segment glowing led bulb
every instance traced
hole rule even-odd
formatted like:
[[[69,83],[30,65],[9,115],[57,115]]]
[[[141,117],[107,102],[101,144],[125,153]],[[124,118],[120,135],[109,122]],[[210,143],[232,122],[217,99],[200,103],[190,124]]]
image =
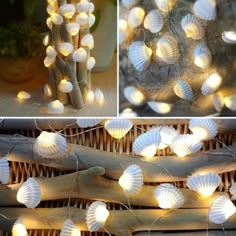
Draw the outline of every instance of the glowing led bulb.
[[[104,104],[105,98],[104,100],[104,95],[101,89],[97,88],[95,91],[95,96],[96,102],[100,104],[100,105]]]
[[[24,91],[20,91],[19,93],[18,91],[17,98],[23,100],[30,99],[31,97],[32,96],[28,93]]]
[[[208,78],[202,85],[201,90],[203,95],[208,95],[215,92],[221,85],[223,81],[222,77],[217,73],[213,73],[215,74],[211,74]]]
[[[87,93],[86,100],[86,104],[93,104],[94,103],[95,95],[93,91],[91,90]]]
[[[140,105],[144,103],[145,99],[145,97],[141,91],[135,87],[131,86],[127,86],[129,87],[125,87],[124,91],[124,95],[127,100],[133,105],[139,106]]]
[[[28,234],[25,226],[21,220],[22,219],[18,219],[14,224],[12,230],[12,235],[15,236],[28,236]]]

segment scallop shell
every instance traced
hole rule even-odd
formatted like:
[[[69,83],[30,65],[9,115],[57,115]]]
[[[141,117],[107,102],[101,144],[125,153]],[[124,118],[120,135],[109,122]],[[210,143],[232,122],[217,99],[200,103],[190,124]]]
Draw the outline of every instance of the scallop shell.
[[[178,157],[183,157],[187,155],[192,154],[197,152],[202,148],[203,144],[200,140],[197,139],[194,135],[188,134],[182,134],[184,135],[179,135],[174,138],[171,145],[170,146],[172,151],[177,154]]]
[[[146,103],[148,104],[148,106],[155,112],[161,114],[166,114],[170,112],[172,108],[172,104],[162,102],[150,101]]]
[[[90,57],[87,62],[87,68],[88,70],[92,70],[94,67],[96,63],[96,61],[94,57]]]
[[[131,62],[135,68],[136,70],[141,71],[145,70],[149,66],[151,61],[152,51],[149,47],[147,47],[145,43],[140,41],[137,41],[132,43],[129,49],[129,57]]]
[[[20,91],[19,93],[18,91],[17,98],[27,100],[25,99],[30,99],[31,98],[31,94],[27,93],[29,92],[24,91]]]
[[[44,46],[48,46],[49,42],[49,35],[50,34],[46,33],[43,38],[42,42]]]
[[[53,24],[52,19],[53,18],[49,17],[46,19],[46,23],[49,29],[52,30]],[[62,20],[63,20],[63,19],[62,18]]]
[[[12,230],[12,236],[28,236],[28,234],[26,228],[21,219],[17,219],[14,224]]]
[[[94,12],[95,8],[94,4],[93,3],[89,3],[89,12],[90,14]]]
[[[205,27],[201,21],[200,19],[195,16],[191,14],[188,14],[182,19],[181,24],[182,28],[184,31],[187,37],[190,38],[197,40],[202,38],[204,36],[205,32]]]
[[[9,179],[10,174],[10,170],[8,161],[6,157],[4,157],[0,159],[0,182],[3,184],[7,184]]]
[[[175,128],[168,126],[156,126],[158,127],[154,127],[150,130],[156,130],[160,132],[161,140],[160,144],[158,145],[158,149],[160,149],[161,150],[166,148],[171,144],[173,140],[178,134]]]
[[[184,203],[184,197],[181,191],[177,188],[171,184],[160,184],[156,189],[154,195],[158,202],[160,208],[165,209],[177,209],[182,207]]]
[[[236,209],[234,205],[227,195],[218,195],[213,201],[210,207],[209,214],[209,221],[215,224],[222,224],[226,222],[232,215],[236,213]]]
[[[203,196],[207,197],[212,195],[216,189],[220,184],[221,183],[221,179],[219,175],[215,173],[206,173],[208,174],[200,175],[195,175],[188,177],[187,182],[187,184],[188,188],[198,193]]]
[[[145,101],[145,97],[141,91],[135,87],[131,86],[129,86],[124,88],[124,95],[127,100],[133,105],[137,106],[142,105]]]
[[[95,21],[96,20],[95,15],[91,14],[89,14],[89,27],[92,27],[94,25]]]
[[[138,114],[130,108],[127,108],[123,110],[119,115],[120,117],[125,118],[133,118],[138,117]]]
[[[236,183],[234,183],[230,188],[230,192],[232,195],[231,200],[236,200]]]
[[[76,226],[73,222],[72,220],[68,219],[64,222],[63,227],[60,233],[60,236],[81,236],[81,232],[79,228],[77,227]]]
[[[122,0],[122,5],[126,7],[126,8],[130,8],[137,4],[140,0]]]
[[[61,80],[58,86],[58,88],[61,92],[66,93],[68,93],[72,91],[73,90],[73,86],[72,83],[64,79],[62,80]]]
[[[226,107],[232,111],[236,111],[236,95],[232,95],[232,96],[225,97],[224,99],[224,103]]]
[[[97,103],[102,104],[104,103],[104,94],[101,89],[97,88],[95,90],[95,99]]]
[[[86,223],[89,231],[92,232],[98,231],[100,228],[104,227],[104,226],[109,215],[109,211],[107,210],[106,205],[104,202],[96,201],[97,202],[93,202],[89,207],[86,214]]]
[[[215,93],[213,96],[212,100],[213,104],[213,105],[215,108],[217,112],[221,112],[224,106],[224,99],[223,95],[219,93]]]
[[[67,31],[70,35],[74,36],[78,34],[80,29],[80,25],[77,23],[68,23],[67,27]]]
[[[41,200],[41,194],[40,187],[38,183],[35,179],[36,178],[29,178],[27,181],[22,184],[17,193],[17,201],[23,204],[28,208],[36,208],[39,204]]]
[[[172,4],[171,0],[154,0],[156,4],[160,11],[163,11],[161,12],[166,13],[171,10],[172,6]]]
[[[194,57],[194,61],[195,65],[199,67],[204,69],[210,66],[211,62],[212,62],[212,58],[211,53],[207,46],[203,43],[199,43],[195,48],[193,53]]]
[[[69,43],[63,42],[65,43],[60,43],[57,48],[60,53],[65,56],[67,56],[73,52],[73,45],[70,43]]]
[[[102,122],[103,119],[77,119],[76,122],[77,123],[79,127],[84,128],[94,127],[95,126]]]
[[[127,33],[128,25],[126,20],[120,19],[119,22],[119,44],[122,44],[125,40]]]
[[[84,13],[80,13],[80,14],[76,16],[76,22],[81,26],[83,26],[89,24],[89,18],[88,14]]]
[[[164,25],[164,21],[162,16],[160,12],[157,10],[153,10],[149,12],[145,18],[144,23],[144,27],[149,30],[153,33],[155,33],[160,32]]]
[[[51,58],[50,58],[46,56],[44,60],[44,66],[48,68],[49,67],[55,62],[55,59]]]
[[[217,134],[217,125],[214,120],[210,119],[191,119],[189,123],[189,128],[192,132],[194,136],[198,139],[202,141],[205,141],[213,139]]]
[[[198,0],[194,3],[193,8],[194,14],[202,19],[207,20],[205,21],[215,20],[216,18],[216,1],[214,0]]]
[[[84,12],[88,12],[90,8],[90,4],[89,1],[85,0],[80,0],[80,1],[77,5],[77,11],[81,13]]]
[[[65,4],[61,6],[60,5],[59,11],[60,15],[64,16],[64,17],[69,19],[72,18],[75,12],[75,8],[73,4]]]
[[[124,192],[128,194],[128,195],[132,195],[136,194],[140,192],[143,185],[143,174],[141,169],[138,165],[134,164],[129,166],[124,170],[124,171],[120,178],[119,179],[119,183],[122,188],[123,188]]]
[[[201,91],[203,95],[208,95],[213,93],[217,90],[218,90],[222,83],[222,78],[219,74],[215,73],[211,75],[210,75],[207,80],[203,83],[201,87]]]
[[[47,84],[45,84],[44,89],[44,95],[47,97],[51,97],[52,95],[51,87]]]
[[[156,153],[156,152],[161,140],[161,138],[160,134],[158,130],[151,130],[137,137],[133,143],[133,152],[138,155],[149,158],[153,157]]]
[[[57,54],[56,50],[51,46],[48,46],[46,50],[46,53],[47,57],[52,58],[50,59],[55,59],[57,55]]]
[[[63,22],[63,17],[60,15],[56,13],[53,13],[51,16],[51,21],[56,25],[61,25]],[[49,21],[48,23],[50,24]],[[51,29],[50,26],[49,28]]]
[[[131,9],[128,16],[128,22],[129,26],[132,26],[130,27],[135,28],[141,25],[142,24],[144,19],[145,13],[144,9],[140,7],[135,7]]]
[[[95,103],[94,102],[95,95],[94,92],[92,90],[89,90],[87,94],[85,102],[87,105]]]
[[[64,105],[58,100],[57,100],[50,102],[48,105],[48,112],[51,114],[60,114],[64,112]]]
[[[54,4],[58,1],[56,0],[48,0],[46,1],[50,4]]]
[[[76,50],[75,50],[72,55],[72,59],[77,62],[83,62],[87,59],[87,55],[88,57],[86,50],[84,48],[80,48]]]
[[[54,5],[50,4],[47,6],[47,12],[50,16],[51,15],[54,13],[55,13],[55,9]]]
[[[178,60],[180,54],[179,52],[178,43],[173,36],[169,35],[161,37],[158,41],[157,43],[157,47],[156,54],[158,56],[164,61],[168,64],[175,64]]]
[[[81,40],[81,45],[85,47],[89,47],[90,51],[91,50],[94,48],[94,39],[92,35],[90,34],[88,34],[84,36]]]
[[[191,86],[186,82],[183,80],[178,80],[175,85],[173,89],[174,89],[175,94],[179,97],[183,99],[191,101],[193,97],[193,94]]]
[[[236,44],[236,31],[224,31],[222,34],[222,38],[226,43],[231,44]]]
[[[133,126],[133,124],[130,120],[126,119],[112,119],[114,120],[110,120],[106,121],[106,122],[104,126],[107,131],[112,137],[116,139],[120,139],[124,137],[130,130]]]

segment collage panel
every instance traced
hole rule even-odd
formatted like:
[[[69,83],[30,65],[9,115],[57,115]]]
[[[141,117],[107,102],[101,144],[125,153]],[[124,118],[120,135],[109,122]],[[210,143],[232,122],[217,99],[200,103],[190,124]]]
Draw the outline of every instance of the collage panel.
[[[102,117],[117,116],[117,0],[95,0],[91,1],[85,0],[44,0],[5,0],[0,2],[0,102],[0,115],[6,117],[62,117]]]
[[[236,30],[235,26],[236,16],[236,1],[232,0],[153,0],[149,1],[141,0],[120,0],[119,17],[119,83],[119,91],[120,115],[134,115],[142,117],[153,117],[157,116],[168,117],[221,116],[226,117],[235,116],[236,92],[235,76],[236,72],[235,62],[236,58]]]
[[[141,236],[164,235],[173,236],[236,235],[236,209],[234,204],[236,199],[235,168],[235,147],[236,119],[123,119],[116,118],[110,119],[80,119],[2,119],[0,125],[0,150],[1,154],[0,165],[0,235],[5,236],[53,235],[58,236]]]

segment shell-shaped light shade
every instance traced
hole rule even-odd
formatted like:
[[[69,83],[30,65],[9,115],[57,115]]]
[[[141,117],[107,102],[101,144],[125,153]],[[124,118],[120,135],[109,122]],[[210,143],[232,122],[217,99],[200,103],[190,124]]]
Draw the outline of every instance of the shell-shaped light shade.
[[[172,4],[173,6],[172,0],[154,0],[154,1],[156,4],[158,8],[161,12],[166,13],[172,9]]]
[[[148,106],[155,112],[159,114],[165,114],[169,113],[172,109],[172,104],[161,102],[154,101],[150,101],[146,103],[148,104]]]
[[[145,43],[140,41],[137,41],[132,43],[129,49],[129,58],[136,70],[141,71],[147,69],[150,64],[151,60],[152,52],[151,48],[147,47]]]
[[[184,31],[187,37],[190,38],[197,40],[202,38],[204,36],[205,32],[205,27],[201,21],[200,19],[195,16],[191,14],[188,14],[182,19],[181,24],[182,28]]]
[[[37,137],[37,138],[34,144],[33,151],[44,158],[49,159],[61,159],[69,155],[69,148],[65,138],[60,134],[58,133],[52,133],[44,131]]]
[[[51,102],[48,104],[48,112],[51,114],[60,114],[64,112],[64,106],[59,100],[55,100]]]
[[[68,93],[72,91],[73,90],[73,86],[71,82],[66,80],[67,79],[62,79],[64,80],[61,80],[58,86],[58,88],[61,92],[66,93]]]
[[[236,200],[236,183],[234,183],[230,188],[230,192],[232,195],[231,200]]]
[[[73,45],[70,43],[65,42],[60,44],[59,44],[57,48],[60,53],[65,56],[67,56],[73,52]]]
[[[181,191],[173,185],[171,184],[160,184],[156,189],[154,195],[158,202],[160,208],[165,209],[177,209],[182,207],[184,203],[184,197]]]
[[[80,14],[76,16],[76,24],[77,22],[80,26],[84,26],[89,24],[89,18],[88,14],[84,13],[80,13]]]
[[[224,106],[224,96],[220,93],[217,93],[213,94],[212,102],[214,107],[215,108],[217,112],[221,112]]]
[[[87,53],[85,49],[84,48],[80,48],[76,50],[75,50],[72,55],[72,59],[77,62],[84,62],[87,58]]]
[[[88,70],[92,70],[94,67],[96,63],[96,61],[94,57],[90,57],[87,62],[87,68]]]
[[[133,152],[138,155],[148,158],[149,158],[153,157],[156,153],[156,152],[161,140],[160,134],[158,130],[151,130],[137,137],[133,143]]]
[[[93,91],[91,90],[90,89],[87,93],[86,97],[85,102],[87,105],[92,104],[94,103],[95,95]]]
[[[94,127],[95,126],[99,124],[103,119],[77,119],[76,122],[77,123],[79,127],[84,128]]]
[[[142,24],[144,19],[145,13],[144,9],[140,7],[135,7],[131,9],[128,16],[128,22],[129,26],[132,26],[130,27],[135,28],[141,25]]]
[[[52,58],[50,59],[55,59],[56,55],[57,57],[57,52],[56,51],[52,46],[48,46],[46,50],[46,53],[47,57]]]
[[[113,119],[106,121],[106,122],[104,126],[107,131],[112,137],[116,139],[120,139],[124,137],[130,130],[133,126],[133,124],[130,120],[126,119]]]
[[[191,119],[189,123],[189,128],[192,132],[195,137],[200,140],[204,141],[214,139],[217,134],[217,125],[214,120],[210,119],[205,119],[206,118],[202,119]]]
[[[95,99],[97,103],[102,104],[104,103],[104,94],[100,88],[96,88],[95,91]]]
[[[203,43],[199,43],[195,48],[193,53],[194,59],[194,61],[195,65],[199,67],[204,69],[210,66],[211,62],[212,62],[212,58],[211,53],[207,46]]]
[[[227,195],[218,195],[213,201],[210,207],[209,214],[209,221],[215,224],[222,224],[226,222],[232,215],[236,213],[236,209],[234,205]]]
[[[183,80],[178,80],[175,85],[173,89],[174,89],[175,94],[179,97],[183,99],[191,101],[193,97],[193,94],[191,86],[186,82]]]
[[[81,236],[81,232],[79,228],[77,227],[76,226],[71,219],[67,219],[64,223],[62,229],[60,233],[60,236]]]
[[[100,228],[104,227],[104,226],[109,215],[109,211],[107,210],[106,205],[104,202],[96,201],[97,202],[93,202],[89,207],[86,214],[86,223],[89,231],[92,232],[98,231]]]
[[[96,18],[94,14],[89,14],[89,27],[92,27],[94,24],[96,20]]]
[[[6,157],[4,157],[0,159],[0,182],[3,184],[7,184],[9,179],[10,174],[10,170],[8,161]]]
[[[124,88],[124,95],[127,100],[133,105],[138,106],[144,103],[145,99],[145,97],[141,91],[135,87],[131,86],[129,86]]]
[[[236,31],[224,31],[222,34],[222,38],[226,43],[231,44],[236,44]]]
[[[47,55],[44,60],[44,66],[48,68],[49,67],[55,62],[55,59],[53,58],[49,58]]]
[[[75,8],[73,4],[65,4],[61,6],[60,5],[59,12],[60,14],[66,18],[70,19],[71,18],[72,18],[75,12]]]
[[[89,12],[90,14],[94,12],[95,8],[94,4],[90,2],[89,5]]]
[[[232,111],[236,111],[236,95],[230,95],[232,96],[228,96],[224,98],[224,103],[226,107]]]
[[[49,15],[53,15],[51,14],[55,13],[55,6],[51,4],[50,3],[47,7],[47,12]]]
[[[40,187],[35,178],[29,178],[27,181],[22,184],[17,193],[17,201],[23,204],[28,208],[36,208],[39,204],[41,200],[41,194]]]
[[[80,25],[77,23],[68,23],[67,27],[67,31],[70,35],[74,36],[78,34],[80,29]]]
[[[140,192],[143,185],[143,174],[141,169],[138,165],[134,164],[129,166],[124,170],[124,171],[120,178],[119,179],[119,183],[122,188],[123,188],[124,192],[128,194],[128,195],[132,195],[136,194]]]
[[[199,174],[195,175],[189,176],[187,180],[187,184],[188,188],[192,190],[205,197],[208,197],[212,195],[221,182],[220,176],[218,174],[214,173],[206,173],[208,174],[200,175]]]
[[[128,24],[126,20],[122,19],[119,19],[119,44],[122,44],[125,40],[127,33],[128,28]]]
[[[50,40],[49,35],[47,32],[43,38],[42,42],[44,46],[48,46],[49,42],[49,38]]]
[[[154,127],[150,130],[156,130],[160,132],[161,140],[160,144],[158,145],[158,149],[162,150],[163,149],[167,147],[171,144],[173,140],[178,134],[175,128],[168,126],[156,126],[158,127]]]
[[[24,91],[20,91],[19,93],[18,91],[17,98],[27,100],[25,99],[30,99],[31,98],[31,94],[27,93],[29,92]]]
[[[144,27],[149,30],[153,33],[155,33],[160,32],[164,25],[164,21],[162,16],[160,12],[157,10],[153,10],[149,12],[146,16],[144,22]]]
[[[17,219],[14,224],[12,228],[12,236],[28,236],[28,234],[26,228],[21,219]]]
[[[198,0],[194,3],[193,8],[194,14],[202,19],[207,21],[214,20],[216,17],[216,1],[214,0]]]
[[[203,144],[200,140],[197,139],[194,135],[188,134],[182,134],[184,135],[179,135],[174,138],[171,145],[170,146],[172,151],[177,154],[178,157],[184,157],[187,155],[192,154],[197,152],[202,148]]]
[[[44,95],[47,97],[51,97],[52,96],[52,92],[51,87],[47,84],[45,84],[44,89]]]
[[[179,51],[178,43],[173,36],[169,35],[167,35],[162,37],[158,40],[157,45],[156,55],[159,57],[168,64],[175,64],[178,60],[180,54]]]
[[[63,17],[60,15],[56,13],[53,13],[51,16],[51,21],[56,25],[61,25],[63,22]]]
[[[122,0],[122,5],[126,7],[126,8],[130,8],[137,4],[140,0]]]
[[[88,0],[80,0],[80,1],[77,5],[77,11],[81,13],[82,12],[88,12],[90,8],[90,4]]]
[[[120,117],[125,118],[134,118],[138,117],[138,114],[130,108],[126,108],[123,110],[122,111],[119,115]]]
[[[91,50],[94,48],[94,39],[92,35],[90,34],[88,34],[84,36],[81,40],[81,45],[85,47],[89,47],[90,51]]]
[[[215,74],[211,74],[206,81],[205,80],[201,87],[201,91],[203,95],[208,95],[213,93],[220,88],[220,87],[222,83],[222,77],[217,73],[213,73]]]
[[[53,24],[52,19],[53,18],[49,17],[46,19],[46,23],[49,29],[52,30]],[[63,19],[62,18],[62,20],[63,20]]]

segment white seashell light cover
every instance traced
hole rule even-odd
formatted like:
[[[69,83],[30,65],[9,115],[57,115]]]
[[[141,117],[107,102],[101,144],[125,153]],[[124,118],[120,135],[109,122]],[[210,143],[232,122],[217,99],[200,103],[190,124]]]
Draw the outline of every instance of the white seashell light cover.
[[[60,44],[59,44],[57,48],[60,53],[65,56],[67,56],[73,52],[73,45],[70,43],[65,42]]]
[[[216,19],[216,1],[214,0],[196,0],[196,1],[193,6],[193,10],[195,15],[207,21],[214,20]]]
[[[76,16],[76,24],[77,22],[80,26],[84,26],[89,24],[89,15],[83,12],[84,13],[81,13]]]
[[[79,127],[84,128],[94,127],[95,126],[102,122],[103,119],[77,119],[76,122],[77,123]]]
[[[58,88],[61,92],[66,93],[68,93],[72,91],[73,90],[73,86],[71,82],[66,80],[67,79],[62,79],[64,80],[61,80],[58,86]]]
[[[61,6],[60,5],[59,12],[60,14],[66,18],[70,19],[71,18],[72,18],[75,12],[75,8],[73,4],[65,4]]]
[[[68,23],[67,27],[67,31],[70,35],[74,36],[78,34],[80,29],[80,25],[78,23],[72,22],[74,23]]]
[[[234,183],[230,188],[230,192],[232,195],[231,200],[236,200],[236,183]]]
[[[186,82],[183,80],[178,80],[175,85],[173,89],[174,89],[175,94],[179,97],[183,99],[191,101],[193,97],[193,94],[191,86]]]
[[[181,191],[173,185],[171,184],[160,184],[156,189],[154,195],[158,202],[160,208],[167,209],[177,209],[182,207],[184,203],[184,197]]]
[[[141,0],[122,0],[122,5],[126,7],[127,8],[131,8],[132,7],[140,1]]]
[[[10,170],[8,161],[6,157],[4,157],[0,159],[0,182],[3,184],[7,184],[9,179],[10,174]]]
[[[197,152],[202,148],[203,144],[202,142],[193,135],[189,134],[182,134],[184,135],[179,135],[174,138],[170,146],[172,151],[177,154],[178,157],[184,157],[190,154],[196,153]]]
[[[14,224],[12,228],[12,236],[28,236],[28,234],[26,228],[21,219],[17,219]]]
[[[218,195],[213,201],[210,207],[209,214],[209,221],[215,224],[222,224],[226,222],[232,215],[236,213],[236,209],[234,205],[227,195]]]
[[[155,112],[161,114],[165,114],[169,113],[172,109],[172,104],[162,102],[152,101],[148,101],[147,103],[150,108]]]
[[[149,47],[147,47],[145,43],[140,41],[137,41],[132,43],[129,49],[129,57],[131,62],[137,71],[142,71],[146,69],[147,69],[150,64],[151,61],[152,51]]]
[[[195,16],[191,14],[188,14],[182,19],[181,24],[182,28],[184,31],[187,37],[190,38],[197,40],[203,38],[205,33],[205,27],[203,23],[202,23],[200,19]]]
[[[29,92],[24,91],[20,91],[19,93],[18,91],[17,98],[20,99],[25,99],[23,100],[30,99],[31,98],[31,94],[27,93]]]
[[[51,97],[52,95],[51,87],[47,84],[45,84],[44,89],[44,95],[47,97]]]
[[[145,99],[145,97],[141,91],[135,87],[131,86],[129,86],[124,88],[124,95],[127,100],[133,105],[138,106],[144,103]]]
[[[195,48],[193,53],[194,57],[194,61],[195,65],[199,67],[204,69],[210,66],[211,62],[212,62],[212,58],[211,53],[207,46],[203,43],[199,43]]]
[[[123,19],[119,19],[119,44],[122,44],[125,40],[127,33],[128,25],[127,21]]]
[[[159,57],[168,64],[174,64],[177,62],[180,55],[178,45],[178,43],[173,36],[169,35],[167,35],[162,37],[158,40],[157,45],[156,55]]]
[[[129,166],[124,170],[124,171],[120,178],[119,179],[119,185],[123,188],[124,192],[128,194],[129,195],[134,195],[139,193],[140,192],[143,185],[143,174],[141,169],[138,165],[134,164]]]
[[[100,88],[96,88],[95,91],[94,95],[95,93],[95,99],[97,103],[101,105],[104,104],[105,99],[104,98],[104,94]]]
[[[214,139],[217,134],[217,125],[214,120],[210,119],[191,119],[189,123],[189,128],[192,132],[195,137],[200,140],[204,141]]]
[[[157,130],[151,130],[137,137],[133,143],[133,152],[138,155],[148,158],[149,158],[153,157],[156,153],[156,152],[161,140],[160,132]]]
[[[231,44],[236,44],[236,31],[224,31],[222,34],[222,38],[226,43]]]
[[[203,95],[208,95],[213,93],[220,88],[221,85],[223,81],[222,77],[217,73],[213,73],[215,74],[211,74],[206,81],[205,80],[201,87],[201,91]]]
[[[50,18],[53,24],[57,25],[61,25],[63,22],[63,17],[60,15],[56,13],[54,13],[50,16],[52,17]],[[48,26],[51,30],[52,27],[49,19],[48,21]]]
[[[81,232],[79,228],[77,227],[76,226],[71,219],[67,219],[64,223],[62,229],[60,233],[60,236],[81,236]]]
[[[77,62],[82,62],[86,61],[87,57],[88,56],[86,51],[85,49],[81,47],[81,48],[78,49],[74,51],[72,55],[72,59]]]
[[[96,61],[94,57],[90,57],[87,62],[87,69],[90,71],[93,69],[96,63]]]
[[[164,21],[162,16],[160,12],[157,10],[153,10],[149,12],[146,16],[144,22],[144,27],[149,30],[153,33],[155,33],[160,32],[164,25]]]
[[[47,57],[52,58],[50,59],[55,59],[57,55],[57,54],[56,50],[51,46],[48,46],[46,50],[46,53]]]
[[[166,13],[172,9],[173,5],[173,0],[154,0],[158,8],[162,13]]]
[[[81,45],[85,47],[88,47],[91,51],[94,47],[94,39],[92,35],[90,34],[88,34],[84,36],[81,40]]]
[[[120,139],[124,137],[130,130],[133,126],[133,122],[127,119],[112,119],[114,120],[110,120],[106,121],[106,122],[104,126],[107,131],[113,138]]]
[[[62,114],[64,111],[64,105],[58,100],[57,100],[50,102],[48,105],[48,112],[51,114]]]
[[[134,118],[138,117],[138,114],[130,108],[127,108],[123,110],[122,111],[119,115],[120,117],[125,118]]]
[[[144,9],[140,7],[135,7],[131,9],[128,16],[128,25],[133,28],[135,28],[141,25],[142,24],[144,19],[145,13]]]
[[[79,4],[78,2],[77,5],[77,10],[79,13],[84,12],[88,12],[90,8],[90,4],[88,0],[80,0]]]
[[[41,200],[41,192],[40,187],[38,183],[35,179],[36,178],[29,178],[27,181],[22,184],[17,193],[17,201],[23,204],[28,208],[36,208],[39,204]]]
[[[224,106],[224,98],[222,94],[220,93],[217,93],[213,94],[212,102],[214,107],[215,107],[215,108],[217,112],[221,112]]]
[[[219,175],[215,173],[208,173],[203,175],[199,174],[193,175],[188,177],[187,182],[187,184],[188,188],[192,190],[205,197],[208,197],[212,195],[216,189],[220,184],[221,183],[221,179]]]
[[[230,95],[232,96],[228,96],[224,98],[224,103],[226,107],[232,111],[236,111],[236,95]]]
[[[49,159],[60,159],[66,157],[69,153],[69,148],[65,138],[60,134],[58,133],[52,133],[44,131],[36,138],[33,148],[33,151],[44,158]]]
[[[86,223],[88,228],[90,232],[94,232],[97,231],[104,226],[109,215],[109,211],[107,210],[106,205],[104,202],[96,201],[97,202],[93,202],[89,207],[86,214]]]

